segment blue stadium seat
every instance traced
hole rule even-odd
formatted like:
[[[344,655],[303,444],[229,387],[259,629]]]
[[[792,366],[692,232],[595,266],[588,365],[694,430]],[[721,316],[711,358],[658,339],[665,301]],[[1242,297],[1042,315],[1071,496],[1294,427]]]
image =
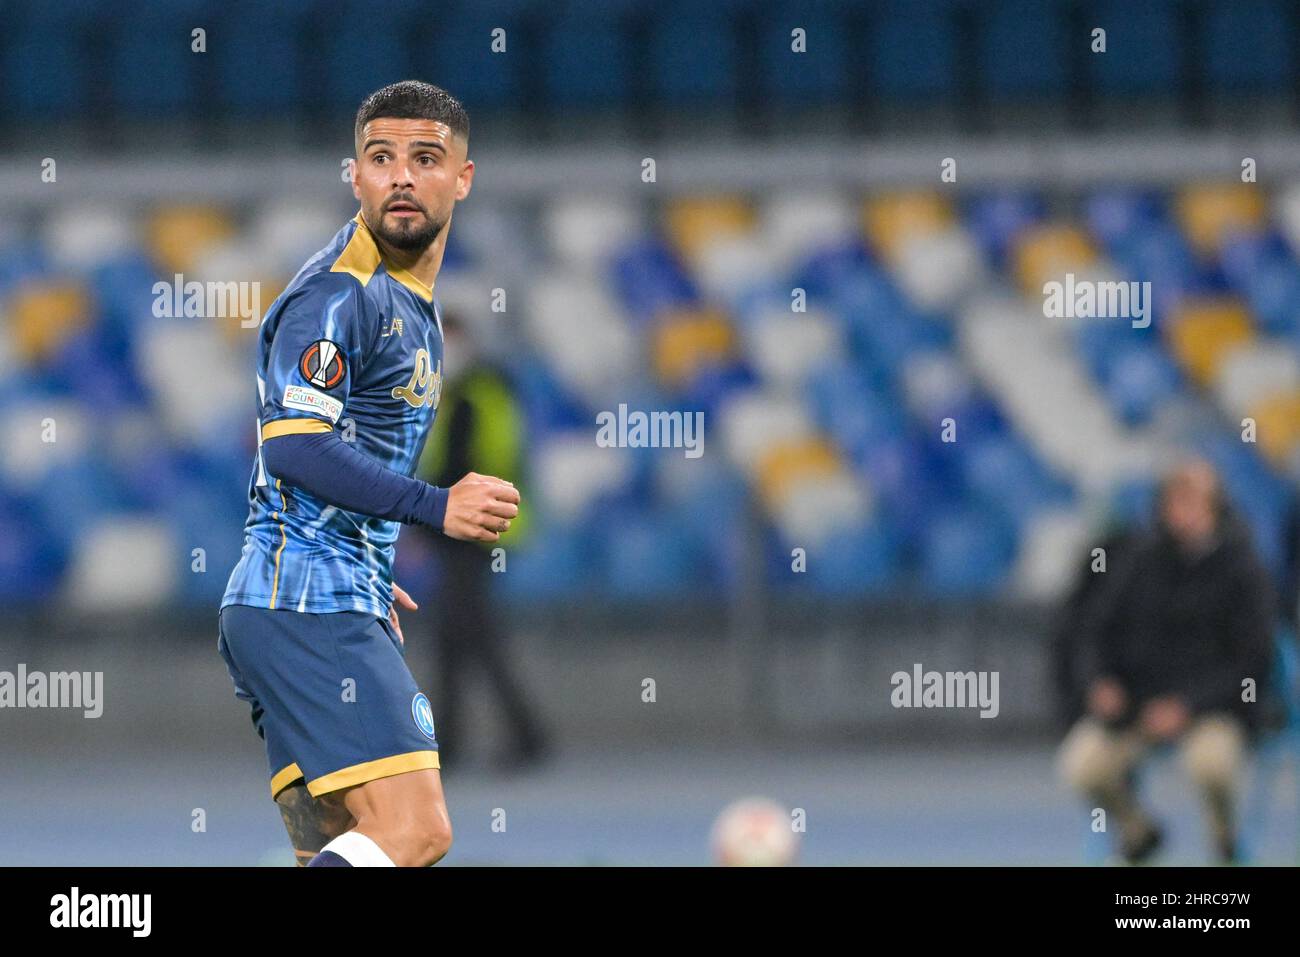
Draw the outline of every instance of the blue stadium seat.
[[[39,243],[22,243],[0,247],[0,296],[6,296],[22,283],[44,276],[48,271],[44,253]]]
[[[90,77],[84,52],[86,41],[82,33],[74,28],[66,29],[56,24],[40,23],[7,33],[0,42],[3,46],[3,88],[6,94],[0,101],[0,109],[20,119],[44,121],[75,119],[85,115],[90,105],[88,97]]]
[[[1091,30],[1097,26],[1106,30],[1106,52],[1089,54],[1087,58],[1088,74],[1097,91],[1104,96],[1161,95],[1175,97],[1182,78],[1183,37],[1179,26],[1178,3],[1174,0],[1144,0],[1140,4],[1125,0],[1102,0],[1087,5],[1088,48],[1091,52]],[[1086,42],[1077,37],[1070,42]]]
[[[527,5],[519,2],[491,2],[457,7],[447,15],[427,20],[427,36],[417,41],[414,72],[453,92],[473,116],[478,108],[522,109],[527,105],[523,83],[522,65],[528,54],[525,45]],[[505,29],[506,53],[495,53],[492,48],[493,30]]]
[[[776,6],[764,5],[761,9],[764,22],[759,35],[759,81],[766,100],[788,106],[831,102],[845,96],[848,90],[850,47],[846,30],[844,5],[822,0],[789,0]],[[796,28],[805,30],[805,52],[793,52],[792,30]]]
[[[812,550],[808,556],[806,575],[808,584],[819,594],[838,597],[863,597],[878,593],[894,583],[897,571],[897,542],[883,524],[873,523],[841,532],[826,546]],[[786,578],[798,578],[789,574],[788,548],[784,552]]]
[[[320,103],[320,90],[308,90],[304,77],[306,61],[315,52],[304,49],[302,38],[310,7],[306,0],[293,0],[289,3],[272,7],[246,0],[233,0],[215,17],[208,31],[209,56],[215,58],[216,97],[224,109],[240,118],[295,116]]]
[[[1227,282],[1236,290],[1244,294],[1261,330],[1272,334],[1287,335],[1300,331],[1300,269],[1282,237],[1270,232],[1234,235],[1227,238],[1220,252],[1220,267]]]
[[[734,23],[725,13],[690,2],[657,7],[649,51],[652,90],[656,100],[664,107],[682,104],[732,107],[739,92],[738,62],[739,50]]]
[[[866,50],[872,93],[886,100],[935,102],[950,100],[958,94],[958,3],[951,0],[890,0],[881,4],[868,21],[866,36],[858,39],[855,48]]]
[[[529,539],[509,552],[507,559],[507,573],[500,578],[503,595],[512,601],[521,602],[568,597],[589,597],[594,585],[593,574],[597,566],[591,539],[584,528],[575,524],[540,521],[530,529]]]
[[[1254,538],[1254,543],[1266,567],[1276,575],[1282,566],[1284,520],[1291,503],[1292,490],[1287,481],[1272,470],[1252,445],[1242,442],[1237,431],[1231,429],[1225,432],[1204,435],[1195,444],[1199,452],[1215,465],[1231,500],[1249,522]]]
[[[1041,98],[1065,94],[1068,86],[1068,53],[1071,43],[1081,44],[1087,41],[1085,37],[1071,37],[1068,31],[1066,3],[1061,0],[1006,0],[997,4],[977,7],[979,82],[986,93],[998,98],[1019,99]]]
[[[132,117],[157,119],[195,110],[197,104],[198,80],[202,63],[213,52],[194,52],[192,48],[192,30],[207,27],[209,6],[199,0],[142,0],[134,5],[130,18],[115,21],[110,37],[110,72],[113,98],[122,114]]]
[[[415,72],[411,54],[411,36],[420,12],[419,5],[408,0],[384,4],[383,16],[376,16],[376,6],[363,0],[348,0],[341,8],[332,12],[325,22],[330,29],[322,51],[326,65],[325,86],[320,94],[323,105],[343,113],[354,112],[368,94],[387,84],[412,77]]]
[[[57,550],[64,553],[74,552],[84,533],[108,513],[121,509],[125,503],[109,466],[91,453],[75,460],[57,465],[47,471],[29,497],[32,506],[31,513]]]
[[[869,248],[863,240],[857,239],[838,243],[821,248],[792,270],[792,285],[804,289],[810,301],[833,298],[839,295],[839,286],[857,279],[865,272],[878,277],[884,275],[875,264]],[[784,295],[784,307],[789,308],[789,286]]]
[[[1044,219],[1046,214],[1045,205],[1041,197],[1032,194],[1010,190],[982,194],[970,203],[965,213],[965,219],[974,236],[995,267],[1001,268],[1012,244],[1024,230]]]
[[[697,290],[680,263],[660,237],[652,236],[636,242],[616,254],[612,262],[611,279],[625,309],[633,319],[643,322],[648,321],[664,309],[691,304],[699,299]]]
[[[1095,191],[1088,196],[1085,203],[1085,216],[1089,232],[1107,248],[1126,241],[1155,222],[1162,220],[1165,215],[1163,204],[1158,196],[1146,190],[1109,188]]]
[[[599,522],[599,531],[591,530],[599,536],[604,583],[612,596],[649,598],[664,597],[707,586],[708,572],[697,559],[689,545],[666,521],[666,516],[646,510],[639,513],[624,514],[618,523]]]
[[[1201,33],[1206,83],[1211,91],[1223,94],[1242,92],[1268,91],[1293,84],[1294,56],[1294,29],[1285,4],[1276,0],[1211,0],[1203,16]]]
[[[1127,425],[1140,425],[1149,422],[1163,403],[1180,391],[1180,376],[1177,367],[1167,354],[1155,346],[1135,346],[1118,353],[1109,369],[1104,390],[1111,409]]]
[[[61,587],[68,555],[32,516],[28,502],[0,494],[0,601],[10,608],[36,603],[55,596]]]
[[[1114,245],[1112,255],[1129,279],[1152,282],[1152,291],[1157,311],[1162,311],[1167,302],[1197,288],[1202,283],[1201,268],[1185,238],[1176,226],[1168,222],[1155,222]]]
[[[612,14],[588,10],[571,12],[548,23],[541,48],[545,87],[548,100],[558,108],[596,109],[617,107],[625,102],[632,93],[631,67],[635,59],[629,32]]]
[[[945,506],[935,511],[926,527],[920,544],[921,582],[938,596],[963,597],[994,593],[1003,582],[1015,554],[1015,538],[1011,529],[987,510],[969,506]]]
[[[811,374],[806,385],[807,392],[815,422],[852,458],[856,458],[878,443],[887,441],[905,427],[905,420],[898,397],[878,387],[862,370],[843,358]]]
[[[672,398],[672,408],[703,411],[706,423],[712,423],[717,412],[733,394],[753,387],[758,384],[758,377],[749,367],[738,361],[720,365],[710,365],[701,367]]]
[[[1020,527],[1037,513],[1059,499],[1057,492],[1028,448],[1011,433],[1005,430],[963,439],[958,444],[963,450],[960,461],[965,482],[973,501],[984,507],[993,509],[1009,523]]]

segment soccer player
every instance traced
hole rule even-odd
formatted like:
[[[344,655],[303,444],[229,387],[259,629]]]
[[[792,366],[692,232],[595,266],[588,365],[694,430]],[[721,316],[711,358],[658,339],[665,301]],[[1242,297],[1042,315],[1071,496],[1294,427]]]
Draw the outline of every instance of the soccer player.
[[[470,193],[475,165],[467,159],[468,117],[456,98],[429,84],[407,80],[371,93],[357,112],[351,183],[361,210],[297,274],[260,324],[257,387],[259,446],[249,490],[250,504],[243,549],[222,601],[218,645],[240,697],[251,705],[253,724],[266,743],[272,787],[300,864],[312,866],[427,866],[445,856],[451,841],[431,709],[408,669],[396,607],[417,607],[391,578],[395,543],[401,522],[425,525],[459,540],[496,541],[518,514],[519,494],[510,482],[472,473],[445,489],[411,477],[439,401],[442,383],[442,328],[434,291],[455,204]]]

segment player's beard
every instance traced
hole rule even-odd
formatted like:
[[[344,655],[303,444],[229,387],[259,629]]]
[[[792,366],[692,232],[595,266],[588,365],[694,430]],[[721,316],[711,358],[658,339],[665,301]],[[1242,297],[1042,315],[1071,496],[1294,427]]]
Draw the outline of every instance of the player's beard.
[[[446,219],[437,219],[421,206],[420,210],[425,214],[422,223],[417,223],[407,219],[399,219],[396,227],[391,227],[386,223],[383,212],[379,215],[374,231],[384,242],[393,248],[406,252],[423,252],[437,237],[446,225]],[[403,197],[404,201],[412,202],[409,198]]]

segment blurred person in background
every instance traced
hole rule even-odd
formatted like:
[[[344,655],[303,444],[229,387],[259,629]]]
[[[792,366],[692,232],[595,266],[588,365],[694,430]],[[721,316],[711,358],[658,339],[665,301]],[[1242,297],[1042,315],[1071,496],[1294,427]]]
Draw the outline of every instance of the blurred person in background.
[[[1270,581],[1256,556],[1245,525],[1230,510],[1213,466],[1195,459],[1176,466],[1161,485],[1156,527],[1132,541],[1079,611],[1077,638],[1082,656],[1084,714],[1068,734],[1058,754],[1064,779],[1090,802],[1105,809],[1117,829],[1120,854],[1131,864],[1150,858],[1162,842],[1162,830],[1138,803],[1135,777],[1140,765],[1156,746],[1177,745],[1184,767],[1203,795],[1217,860],[1232,864],[1237,856],[1235,810],[1249,739],[1261,718],[1256,702],[1243,700],[1243,679],[1263,684],[1269,665],[1275,606]]]
[[[463,754],[464,693],[475,671],[479,670],[498,699],[507,722],[510,742],[498,757],[501,767],[518,769],[542,760],[547,747],[546,735],[523,687],[512,670],[507,655],[508,639],[492,596],[494,564],[504,570],[504,554],[495,550],[518,543],[527,521],[522,511],[497,546],[457,540],[441,535],[428,535],[438,560],[434,617],[437,653],[436,680],[441,761],[456,762]],[[420,461],[419,474],[431,482],[434,476],[477,473],[518,476],[523,462],[524,419],[507,376],[480,353],[473,329],[450,310],[442,316],[447,359],[439,418]]]

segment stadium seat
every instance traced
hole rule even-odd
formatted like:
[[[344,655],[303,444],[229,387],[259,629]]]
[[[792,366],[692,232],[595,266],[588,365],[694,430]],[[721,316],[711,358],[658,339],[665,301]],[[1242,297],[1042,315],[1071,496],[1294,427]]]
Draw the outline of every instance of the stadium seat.
[[[9,302],[11,346],[16,356],[23,362],[40,362],[46,360],[75,332],[88,326],[92,321],[92,303],[87,290],[78,283],[34,283],[21,288]]]
[[[1067,273],[1082,273],[1097,261],[1096,250],[1085,232],[1076,226],[1068,224],[1045,224],[1028,229],[1019,239],[1014,249],[1014,264],[1015,276],[1023,292],[1030,297],[1041,298],[1044,284],[1051,281],[1063,282]]]
[[[629,316],[641,323],[646,323],[664,310],[685,306],[694,302],[698,296],[694,283],[668,247],[656,235],[639,239],[616,250],[612,266],[612,282]]]
[[[1131,240],[1163,218],[1165,213],[1160,197],[1146,190],[1130,188],[1105,188],[1092,191],[1085,200],[1084,213],[1089,231],[1101,244],[1113,251],[1114,246]]]
[[[1204,70],[1207,85],[1214,92],[1226,95],[1265,90],[1290,82],[1294,68],[1294,21],[1288,15],[1287,5],[1271,0],[1210,0],[1201,21],[1201,37],[1205,54]]]
[[[767,504],[774,527],[785,540],[806,547],[818,548],[838,541],[841,536],[859,530],[874,514],[874,501],[869,484],[863,475],[841,468],[824,471],[814,470],[812,463],[804,462],[808,471],[791,474],[792,481]]]
[[[665,231],[677,254],[691,264],[712,244],[724,238],[730,238],[749,233],[755,226],[754,210],[742,198],[731,196],[698,196],[669,201],[664,213]]]
[[[1019,554],[1010,575],[1009,590],[1018,599],[1052,604],[1061,601],[1074,581],[1081,563],[1091,553],[1093,530],[1087,518],[1076,508],[1049,508],[1034,513],[1026,518],[1021,532]]]
[[[858,47],[867,51],[864,59],[868,67],[872,94],[885,101],[903,104],[945,101],[956,95],[959,84],[959,3],[952,0],[888,0],[877,5],[867,23],[865,36],[858,38]]]
[[[980,85],[987,96],[1009,100],[1040,99],[1064,93],[1068,86],[1068,59],[1060,52],[1070,48],[1066,3],[1061,0],[1005,0],[995,6],[984,8],[978,20],[979,34],[977,41]],[[1075,41],[1083,44],[1083,37]]]
[[[211,54],[194,52],[192,31],[208,22],[204,5],[198,0],[142,0],[133,6],[131,18],[117,23],[107,36],[110,64],[107,73],[111,78],[113,99],[132,117],[165,121],[192,111],[197,101],[203,57]]]
[[[234,234],[234,228],[226,211],[215,207],[195,205],[161,207],[150,217],[145,226],[146,245],[164,275],[169,278],[175,273],[184,273],[192,268],[199,257],[212,246],[230,239]]]
[[[1090,23],[1106,29],[1106,53],[1086,57],[1090,81],[1101,96],[1115,99],[1154,95],[1173,100],[1183,76],[1184,45],[1177,0],[1146,0],[1138,5],[1123,0],[1101,0],[1088,6]]]
[[[858,229],[850,197],[838,191],[822,188],[790,189],[762,197],[758,212],[758,232],[771,248],[774,261],[783,272],[795,269],[823,250],[838,248],[854,239]]]
[[[635,245],[643,239],[646,227],[641,211],[636,205],[621,199],[573,195],[559,197],[545,204],[541,211],[542,236],[553,256],[561,263],[573,269],[596,272],[607,266],[614,255]]]
[[[653,329],[652,353],[655,371],[660,381],[669,387],[680,385],[707,365],[724,363],[732,356],[735,346],[732,328],[722,311],[713,309],[678,309],[662,314]]]
[[[797,445],[813,438],[816,433],[810,414],[803,401],[792,395],[752,389],[731,396],[719,412],[720,441],[730,461],[748,477],[756,475],[761,462],[770,450],[782,446]]]
[[[1252,343],[1233,350],[1218,367],[1213,385],[1218,406],[1235,419],[1250,414],[1250,410],[1273,395],[1300,389],[1300,356],[1295,351],[1279,347],[1278,343],[1262,338]]]
[[[968,227],[996,268],[1002,268],[1004,258],[1023,232],[1045,218],[1045,207],[1040,196],[1009,190],[981,194],[968,204],[964,214]]]
[[[531,289],[530,307],[524,317],[530,338],[563,386],[577,396],[596,401],[612,382],[626,382],[631,379],[639,361],[638,349],[629,324],[603,282],[585,275],[558,270],[541,277]]]
[[[1284,466],[1294,464],[1292,458],[1300,444],[1300,388],[1293,388],[1261,398],[1250,408],[1249,414],[1255,421],[1257,429],[1257,442],[1260,449],[1274,463]]]
[[[308,96],[306,61],[311,54],[301,42],[311,18],[312,6],[310,0],[297,0],[270,6],[246,0],[234,0],[223,7],[208,29],[209,56],[213,57],[217,100],[230,115],[248,119],[302,115],[319,102],[317,96]]]
[[[408,78],[417,72],[411,53],[411,39],[423,11],[415,0],[394,0],[385,4],[383,17],[374,16],[374,7],[365,0],[344,0],[341,4],[315,20],[325,31],[325,36],[317,41],[322,52],[324,88],[320,92],[321,106],[342,115],[353,113],[369,93],[386,84]]]
[[[562,109],[610,110],[621,106],[631,97],[633,90],[632,65],[635,61],[629,31],[620,19],[621,11],[589,6],[569,12],[548,23],[541,47],[545,86],[548,101]]]
[[[811,309],[804,313],[774,310],[746,325],[742,331],[742,339],[748,363],[764,381],[778,388],[799,389],[812,371],[843,350],[841,326],[824,310]]]
[[[982,253],[970,234],[958,227],[952,227],[941,232],[910,238],[901,245],[894,256],[894,274],[902,291],[917,308],[929,311],[946,312],[958,304],[967,293],[987,280]]]
[[[627,515],[617,523],[602,522],[592,528],[600,543],[602,583],[612,597],[663,598],[682,595],[684,591],[706,587],[707,571],[692,553],[688,542],[675,532],[667,515],[648,513]]]
[[[69,575],[67,598],[72,607],[97,614],[108,612],[155,607],[172,598],[179,585],[179,569],[189,567],[181,561],[187,554],[171,528],[154,516],[122,515],[100,519],[85,526]]]
[[[967,507],[949,506],[935,512],[925,529],[920,545],[920,573],[923,584],[939,596],[962,597],[995,593],[1003,584],[1006,572],[1014,558],[1015,547],[1013,533],[987,512]]]
[[[942,232],[950,226],[954,217],[948,200],[937,192],[922,191],[915,192],[888,193],[871,197],[864,203],[862,217],[864,231],[873,248],[888,258],[894,258],[909,240]]]
[[[1177,394],[1180,384],[1177,369],[1161,349],[1142,346],[1136,346],[1122,350],[1117,354],[1107,370],[1105,385],[1105,393],[1110,407],[1121,421],[1128,425],[1143,425],[1151,422],[1163,403]]]
[[[764,22],[759,32],[759,75],[764,99],[787,108],[834,102],[843,98],[847,92],[852,47],[845,29],[846,7],[831,0],[795,0],[760,9]],[[792,30],[797,27],[804,31],[805,52],[793,52]]]
[[[1259,231],[1265,217],[1265,204],[1258,187],[1239,183],[1197,185],[1186,188],[1179,194],[1176,205],[1178,218],[1193,248],[1204,256],[1216,255],[1225,239],[1238,233]]]
[[[735,22],[717,7],[703,8],[689,1],[662,5],[658,9],[663,15],[655,18],[649,48],[650,80],[653,97],[660,102],[711,107],[734,106],[740,87],[738,72],[738,44],[735,34]]]
[[[1166,329],[1166,339],[1175,356],[1186,371],[1195,381],[1203,385],[1209,384],[1232,350],[1249,344],[1255,336],[1248,313],[1242,304],[1235,300],[1198,299],[1185,301],[1174,313]]]

